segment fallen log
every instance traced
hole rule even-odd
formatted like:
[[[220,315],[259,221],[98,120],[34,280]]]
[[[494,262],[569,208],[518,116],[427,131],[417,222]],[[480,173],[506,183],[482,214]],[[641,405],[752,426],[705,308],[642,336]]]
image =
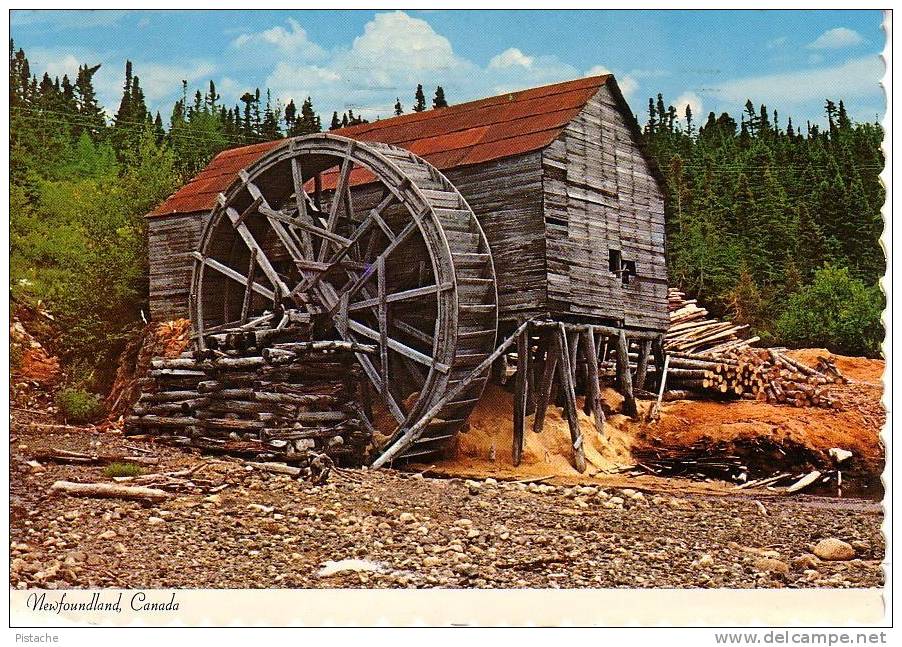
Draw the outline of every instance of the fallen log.
[[[107,498],[120,498],[132,500],[155,502],[163,501],[171,497],[170,493],[158,489],[136,486],[127,486],[118,484],[100,483],[78,483],[67,481],[57,481],[49,488],[53,491],[57,491],[73,496]]]

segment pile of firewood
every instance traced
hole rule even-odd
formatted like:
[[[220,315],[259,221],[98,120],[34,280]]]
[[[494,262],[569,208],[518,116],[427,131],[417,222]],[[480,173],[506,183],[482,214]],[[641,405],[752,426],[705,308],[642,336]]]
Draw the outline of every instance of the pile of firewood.
[[[840,404],[828,395],[825,384],[842,383],[846,380],[828,357],[819,357],[817,368],[812,368],[804,365],[777,349],[763,349],[752,347],[758,338],[741,339],[738,334],[747,327],[707,318],[707,311],[697,306],[694,300],[685,300],[682,292],[671,289],[669,295],[671,326],[665,337],[665,347],[669,356],[667,380],[668,391],[684,395],[699,393],[717,394],[801,407],[816,406],[837,408]]]
[[[141,379],[142,393],[132,415],[125,420],[126,433],[166,435],[178,443],[221,452],[265,457],[274,456],[299,462],[312,455],[324,454],[345,464],[362,464],[373,432],[358,406],[361,375],[354,353],[372,353],[376,348],[366,345],[337,341],[279,342],[277,338],[258,331],[207,337],[205,349],[184,352],[179,357],[153,360],[149,376]]]
[[[736,325],[731,322],[707,318],[708,310],[698,306],[696,300],[686,300],[684,293],[672,288],[668,292],[670,316],[670,325],[665,337],[665,349],[672,352],[717,354],[724,351],[748,347],[759,340],[758,336],[747,339],[740,338],[738,334],[747,329],[748,325]]]

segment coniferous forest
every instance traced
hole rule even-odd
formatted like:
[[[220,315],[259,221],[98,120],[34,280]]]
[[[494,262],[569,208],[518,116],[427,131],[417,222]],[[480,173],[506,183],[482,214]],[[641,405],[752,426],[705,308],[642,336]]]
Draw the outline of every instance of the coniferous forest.
[[[681,115],[660,96],[650,100],[642,129],[646,147],[666,179],[669,280],[715,313],[729,315],[771,345],[826,347],[837,353],[877,356],[884,335],[880,317],[884,302],[878,283],[886,265],[880,242],[884,190],[881,183],[883,130],[878,123],[852,122],[841,99],[825,100],[826,127],[794,121],[773,108],[748,102],[740,114]],[[62,330],[53,349],[63,360],[71,383],[101,391],[110,381],[118,354],[147,314],[145,214],[227,148],[323,130],[324,125],[310,97],[283,105],[259,89],[233,100],[219,95],[213,82],[199,90],[181,80],[181,95],[168,115],[149,112],[137,70],[126,62],[119,106],[101,106],[92,79],[98,68],[82,64],[75,78],[54,78],[30,68],[26,54],[10,42],[10,286],[13,300],[42,301]],[[329,130],[365,121],[349,110],[326,117]],[[417,85],[406,102],[412,112],[429,109],[423,86]],[[440,85],[431,100],[431,110],[449,105]],[[399,96],[392,112],[402,115],[407,109]]]

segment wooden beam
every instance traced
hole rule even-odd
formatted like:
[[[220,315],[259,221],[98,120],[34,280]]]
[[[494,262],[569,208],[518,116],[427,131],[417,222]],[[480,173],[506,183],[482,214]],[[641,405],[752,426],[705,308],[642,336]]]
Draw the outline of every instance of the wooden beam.
[[[559,343],[561,347],[560,360],[558,366],[558,371],[564,398],[564,407],[572,442],[573,460],[573,465],[580,473],[585,472],[587,466],[585,458],[583,445],[584,441],[579,423],[574,385],[573,368],[571,364],[569,348],[567,346],[567,331],[563,324],[559,326]]]
[[[529,328],[527,327],[517,337],[517,371],[515,383],[513,432],[512,436],[512,461],[514,466],[518,466],[521,461],[524,442],[524,433],[526,413],[527,388],[529,368],[528,364],[529,344]]]
[[[482,376],[496,359],[506,352],[509,347],[516,341],[517,337],[530,323],[525,321],[517,330],[500,345],[463,379],[452,388],[415,423],[407,430],[402,432],[386,451],[381,454],[372,464],[371,468],[378,468],[390,462],[419,438],[428,425],[447,403],[452,401],[457,396],[476,379]]]
[[[625,331],[621,329],[617,337],[617,359],[616,366],[620,388],[624,398],[624,411],[627,416],[635,418],[637,411],[635,398],[633,390],[631,372],[629,367],[628,348],[628,343]]]
[[[537,392],[536,409],[533,424],[533,432],[538,434],[542,431],[546,412],[552,397],[553,385],[560,353],[560,346],[557,340],[557,334],[555,330],[548,335],[544,335],[545,359],[542,379]]]
[[[587,367],[587,383],[586,400],[594,418],[596,430],[601,436],[605,436],[604,428],[605,418],[602,407],[598,368],[599,364],[596,352],[596,345],[593,328],[591,326],[584,333],[584,342],[582,346]]]
[[[344,201],[346,209],[349,203],[344,200],[344,193],[349,190],[349,176],[353,163],[351,157],[355,143],[352,141],[346,156],[342,162],[341,166],[340,175],[333,196],[326,228],[330,233],[334,233],[337,224],[337,220],[339,205]],[[317,260],[321,262],[325,260],[328,249],[330,245],[324,242],[319,251]],[[349,220],[352,216],[351,212],[346,214]]]
[[[201,253],[194,251],[191,255],[194,259],[207,266],[234,280],[239,283],[246,285],[247,281],[247,277],[228,266],[212,258],[204,257]],[[254,291],[272,301],[274,295],[273,291],[256,282],[252,282],[252,287]]]
[[[388,390],[389,377],[388,354],[389,350],[388,343],[388,308],[386,298],[386,278],[385,274],[386,270],[384,257],[380,256],[377,260],[377,295],[378,312],[377,316],[380,336],[379,342],[380,348],[381,376],[382,375],[383,389]]]
[[[248,270],[246,278],[246,285],[241,314],[241,324],[246,323],[249,315],[253,292],[254,276],[256,269],[256,259],[257,251],[253,250],[250,257]]]
[[[635,376],[635,389],[644,389],[648,365],[648,362],[651,351],[652,341],[651,339],[646,339],[641,341],[639,354]]]
[[[440,372],[446,373],[450,370],[449,366],[392,338],[388,336],[387,341],[387,347],[420,363],[426,366],[433,367]],[[365,325],[353,320],[349,319],[347,324],[348,329],[356,333],[377,341],[381,341],[381,336],[379,332]]]

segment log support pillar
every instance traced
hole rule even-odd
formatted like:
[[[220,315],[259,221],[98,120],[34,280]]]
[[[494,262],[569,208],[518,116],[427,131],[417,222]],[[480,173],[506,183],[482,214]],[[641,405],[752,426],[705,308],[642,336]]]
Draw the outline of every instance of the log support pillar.
[[[637,412],[636,402],[633,390],[631,370],[630,371],[628,352],[628,343],[625,331],[620,330],[616,340],[617,356],[616,368],[620,390],[625,399],[624,402],[624,413],[630,417],[635,417]]]

